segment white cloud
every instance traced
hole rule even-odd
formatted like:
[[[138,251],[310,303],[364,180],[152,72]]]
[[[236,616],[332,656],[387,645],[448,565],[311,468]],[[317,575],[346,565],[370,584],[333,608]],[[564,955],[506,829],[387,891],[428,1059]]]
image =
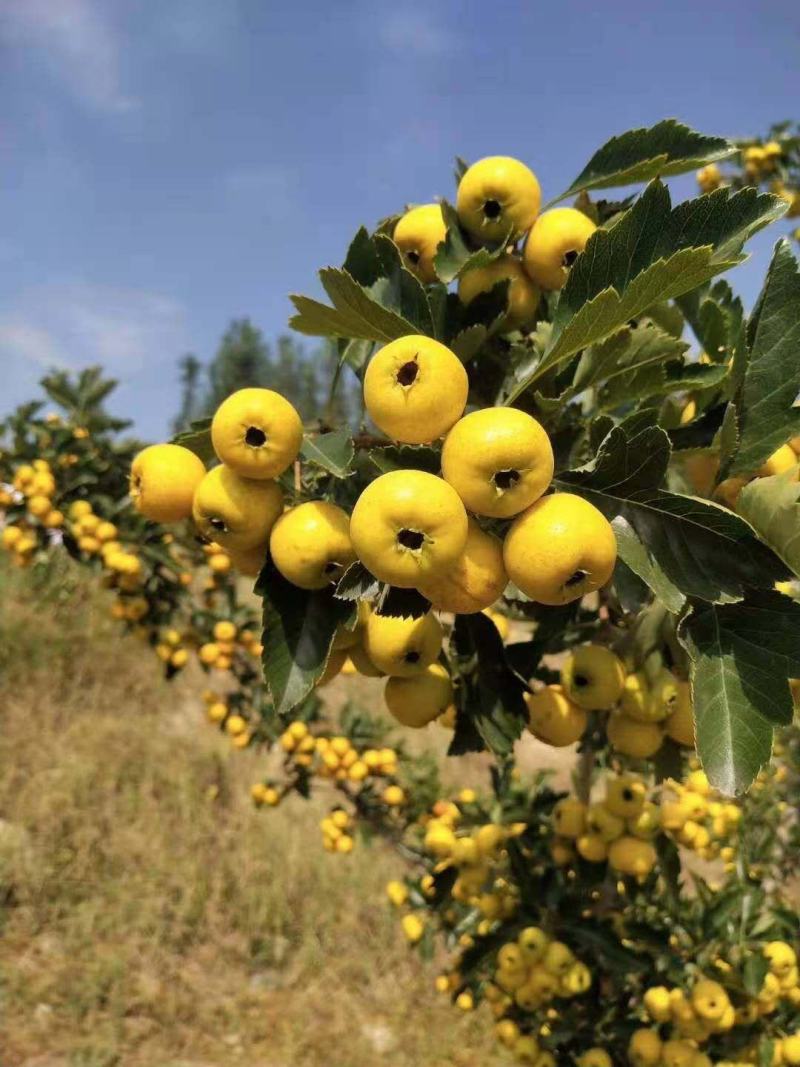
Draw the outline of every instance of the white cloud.
[[[10,44],[34,50],[80,100],[98,109],[113,112],[127,111],[136,106],[136,101],[124,92],[121,83],[121,49],[117,36],[109,22],[101,4],[95,0],[0,0],[0,31]]]
[[[389,13],[379,22],[378,34],[381,41],[387,48],[402,55],[431,56],[441,55],[451,50],[453,45],[452,34],[436,24],[429,9],[415,8],[397,8]]]
[[[11,316],[0,316],[0,360],[8,366],[11,361],[21,358],[41,368],[62,367],[66,366],[62,351],[58,343],[49,331],[25,319]]]

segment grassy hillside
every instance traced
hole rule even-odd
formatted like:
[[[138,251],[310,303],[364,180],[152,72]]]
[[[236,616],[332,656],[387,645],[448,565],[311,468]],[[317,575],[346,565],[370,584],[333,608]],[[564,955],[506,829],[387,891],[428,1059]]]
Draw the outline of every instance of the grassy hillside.
[[[103,594],[77,582],[69,568],[38,586],[29,575],[0,571],[0,674],[0,1064],[57,1067],[207,1067],[240,1063],[253,1067],[365,1067],[384,1062],[395,1067],[469,1067],[503,1062],[492,1043],[487,1019],[460,1017],[433,989],[434,971],[406,949],[382,888],[402,867],[380,844],[341,858],[322,852],[317,824],[325,802],[291,802],[277,811],[256,813],[247,792],[258,770],[258,757],[236,751],[200,718],[197,677],[168,684],[159,679],[153,658],[134,638],[120,639]]]

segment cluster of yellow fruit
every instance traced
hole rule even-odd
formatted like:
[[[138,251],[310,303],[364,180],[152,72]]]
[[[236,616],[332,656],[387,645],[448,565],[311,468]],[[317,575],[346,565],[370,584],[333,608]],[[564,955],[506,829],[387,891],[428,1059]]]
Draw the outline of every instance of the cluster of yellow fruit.
[[[500,282],[509,281],[508,309],[500,327],[505,331],[523,328],[533,322],[542,290],[553,291],[563,287],[574,259],[583,251],[596,226],[589,216],[574,208],[562,207],[540,213],[541,189],[536,175],[522,162],[504,155],[483,158],[466,169],[459,182],[456,209],[460,224],[478,245],[496,245],[499,254],[488,265],[467,271],[460,279],[458,294],[461,302],[468,305],[481,293],[487,292]],[[408,268],[424,284],[437,282],[435,258],[439,248],[446,239],[447,227],[440,203],[432,203],[411,208],[395,224],[393,238]],[[523,251],[518,255],[510,248],[524,239]]]
[[[24,567],[30,564],[39,545],[37,528],[46,531],[60,529],[64,523],[64,514],[53,504],[53,498],[56,493],[56,483],[49,462],[41,457],[28,464],[20,465],[13,474],[12,490],[2,489],[0,499],[0,507],[6,507],[14,503],[17,494],[25,499],[26,511],[25,520],[7,525],[0,536],[2,547],[11,553],[16,565]]]
[[[530,731],[539,739],[555,747],[570,746],[582,737],[589,723],[589,712],[610,712],[606,725],[606,734],[611,747],[620,754],[639,759],[651,758],[660,748],[666,736],[683,746],[694,747],[692,702],[689,685],[664,668],[651,677],[642,671],[627,671],[623,662],[610,648],[597,644],[586,644],[570,650],[562,666],[560,684],[550,684],[526,696]]]
[[[323,837],[323,846],[326,851],[344,854],[348,854],[352,852],[355,844],[355,840],[352,833],[353,827],[353,820],[351,815],[341,807],[337,807],[321,820],[320,827]]]
[[[80,551],[87,556],[96,556],[101,559],[104,569],[116,578],[116,587],[125,592],[132,592],[139,587],[142,571],[141,558],[119,541],[119,529],[114,523],[104,520],[94,512],[92,505],[88,500],[79,500],[71,504],[68,510],[69,522],[68,528],[75,540]]]
[[[693,768],[682,783],[669,778],[662,792],[661,819],[663,829],[672,835],[679,844],[695,852],[704,860],[721,859],[727,871],[733,870],[738,849],[737,844],[738,829],[742,816],[741,808],[737,803],[727,800],[711,787],[704,772],[693,762]]]
[[[777,140],[771,140],[763,144],[751,144],[741,151],[741,163],[744,176],[748,183],[758,184],[767,181],[779,167],[785,155],[782,145]],[[781,179],[775,179],[769,183],[769,191],[784,199],[788,205],[787,217],[797,217],[800,213],[800,190],[787,187]],[[709,193],[725,184],[724,175],[717,164],[712,163],[698,170],[696,177],[701,192]]]
[[[234,747],[241,749],[248,747],[252,738],[252,731],[246,718],[237,710],[232,709],[229,699],[211,690],[206,690],[203,695],[207,718],[213,724],[222,727],[231,740]]]
[[[249,628],[240,628],[230,620],[219,620],[214,625],[212,631],[213,640],[202,643],[196,651],[202,666],[220,671],[231,670],[237,650],[256,657],[261,655],[262,645],[255,631]]]

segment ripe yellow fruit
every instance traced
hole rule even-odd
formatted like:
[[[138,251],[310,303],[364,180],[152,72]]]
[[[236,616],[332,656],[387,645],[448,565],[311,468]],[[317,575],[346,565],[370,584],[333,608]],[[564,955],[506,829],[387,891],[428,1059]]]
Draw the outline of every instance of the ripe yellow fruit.
[[[647,841],[631,836],[626,835],[618,838],[610,844],[608,859],[611,866],[620,873],[641,878],[650,873],[657,861],[657,856],[654,846]]]
[[[302,443],[303,429],[299,415],[291,403],[278,393],[265,388],[244,388],[232,394],[218,407],[211,424],[212,444],[219,459],[241,477],[260,480],[278,477],[296,458]]]
[[[597,1047],[589,1049],[576,1059],[577,1067],[613,1067],[613,1062],[608,1052],[602,1048]]]
[[[228,551],[230,556],[230,561],[239,573],[248,577],[257,577],[266,562],[268,550],[268,543],[263,543],[247,549],[230,547]],[[214,570],[213,561],[216,557],[212,556],[209,562]],[[227,559],[223,555],[220,559]],[[222,569],[227,570],[228,566]]]
[[[352,512],[350,527],[351,540],[358,557],[377,579],[402,588],[417,588],[429,578],[445,571],[457,561],[466,544],[468,528],[467,516],[460,498],[452,487],[435,475],[415,470],[398,470],[380,476],[363,491]]]
[[[692,990],[691,1001],[693,1009],[702,1019],[715,1022],[721,1019],[730,1006],[730,1002],[726,991],[719,983],[706,979],[701,979],[696,982]]]
[[[529,715],[529,729],[538,738],[555,747],[562,747],[574,744],[583,734],[588,722],[586,712],[568,699],[560,685],[550,685],[535,693],[527,694],[526,699]]]
[[[532,600],[548,605],[567,604],[604,585],[611,578],[616,560],[617,546],[613,529],[603,515],[591,504],[580,497],[566,493],[554,493],[539,500],[515,519],[506,537],[504,545],[504,559],[509,578]]]
[[[452,682],[444,666],[433,662],[425,671],[413,677],[390,677],[387,681],[384,694],[386,704],[389,711],[398,722],[407,727],[419,728],[423,727],[443,713],[450,706],[453,696]]]
[[[698,1054],[697,1050],[694,1044],[687,1040],[671,1039],[663,1043],[661,1060],[663,1067],[693,1067],[694,1061]]]
[[[303,589],[311,590],[322,589],[338,579],[356,557],[350,540],[349,517],[346,512],[335,504],[321,500],[306,502],[288,510],[279,517],[270,534],[270,552],[276,567],[289,582]]]
[[[442,470],[444,479],[451,484],[471,512],[487,516],[505,518],[518,514],[540,498],[552,480],[554,465],[552,448],[546,432],[534,418],[519,409],[499,407],[477,410],[459,420],[447,435],[442,449]]]
[[[559,836],[576,839],[585,832],[586,824],[586,805],[576,798],[566,797],[559,801],[553,809],[553,823],[555,831]]]
[[[630,674],[625,678],[623,689],[620,699],[620,709],[628,717],[637,721],[646,722],[650,721],[650,712],[651,700],[650,688],[644,672],[637,671]]]
[[[446,239],[446,226],[440,205],[435,203],[415,207],[406,212],[396,223],[393,235],[394,242],[400,250],[407,268],[424,284],[430,284],[438,281],[434,266],[434,259],[438,246]]]
[[[648,721],[660,722],[668,718],[679,705],[680,697],[680,682],[671,671],[664,669],[656,678],[651,687],[649,703],[647,707]]]
[[[635,1067],[655,1067],[661,1062],[662,1048],[662,1042],[656,1030],[642,1028],[635,1031],[631,1036],[628,1047],[628,1058]]]
[[[136,509],[147,518],[159,522],[175,522],[189,517],[192,513],[192,501],[197,488],[206,476],[205,466],[197,455],[184,447],[171,444],[160,444],[150,446],[139,452],[132,462],[130,482],[130,495]],[[79,500],[70,510],[71,517],[76,519],[88,516],[92,509],[80,515],[75,511],[77,504],[86,503]]]
[[[587,644],[572,649],[561,668],[561,682],[568,697],[575,703],[588,710],[608,710],[620,699],[625,681],[625,669],[618,657],[609,649],[601,645]]]
[[[688,748],[694,748],[694,715],[691,702],[691,690],[688,682],[677,681],[677,699],[673,706],[671,715],[663,723],[663,728],[672,739],[679,745],[683,745]]]
[[[658,986],[647,989],[643,997],[643,1002],[645,1009],[654,1022],[662,1023],[670,1021],[672,1017],[672,1002],[668,988],[664,986]]]
[[[388,675],[400,677],[409,677],[422,672],[438,658],[442,643],[442,628],[432,612],[416,618],[384,615],[374,612],[369,616],[364,633],[364,648],[373,665]]]
[[[222,463],[207,473],[196,489],[193,506],[194,521],[201,535],[210,541],[215,541],[224,547],[240,551],[250,549],[265,542],[283,507],[283,494],[277,483],[266,480],[260,481],[242,478]]]
[[[326,685],[335,677],[340,673],[346,659],[348,658],[346,650],[332,650],[329,655],[327,663],[323,672],[316,683],[317,687],[322,687]]]
[[[607,844],[617,839],[624,833],[625,827],[624,820],[613,814],[604,804],[596,803],[590,805],[587,811],[586,824],[587,832],[598,836]]]
[[[637,816],[626,820],[626,828],[631,835],[645,839],[651,839],[661,830],[661,812],[657,805],[647,802]]]
[[[424,335],[408,335],[391,342],[377,352],[368,365],[364,379],[364,402],[370,417],[381,430],[394,440],[412,444],[430,443],[446,433],[462,415],[467,400],[468,382],[466,370],[456,355],[440,342]]]
[[[594,222],[579,210],[567,207],[549,210],[538,217],[529,234],[524,247],[523,260],[526,272],[537,285],[546,290],[559,290],[566,282],[569,270],[575,259],[584,249],[589,239],[597,228]]]
[[[363,676],[376,678],[384,676],[384,672],[377,667],[370,659],[362,644],[358,644],[348,649],[349,657],[356,671]]]
[[[27,507],[28,512],[35,517],[42,518],[51,510],[51,503],[49,497],[37,494],[28,498]]]
[[[645,806],[647,795],[647,788],[645,782],[640,778],[630,775],[621,775],[607,778],[605,805],[613,814],[623,819],[632,819],[639,815]]]
[[[797,956],[793,947],[785,942],[776,940],[768,943],[764,946],[763,955],[767,959],[770,971],[779,977],[783,977],[789,974],[797,965]]]
[[[772,453],[757,472],[757,477],[765,477],[779,474],[794,470],[796,475],[796,470],[798,462],[797,456],[789,444],[785,444]]]
[[[503,562],[502,544],[498,538],[482,530],[474,520],[470,519],[466,543],[459,559],[449,568],[441,574],[432,576],[417,587],[420,593],[428,599],[437,610],[461,614],[478,613],[493,604],[502,594],[508,581]]]
[[[587,833],[580,836],[576,842],[576,848],[580,856],[588,862],[598,863],[605,862],[608,856],[608,846],[603,837],[596,833]]]
[[[462,177],[458,186],[456,208],[460,222],[474,238],[483,243],[494,242],[509,236],[517,237],[530,228],[538,214],[541,202],[540,185],[534,173],[519,160],[503,156],[490,156],[482,159],[469,167]]]
[[[510,255],[502,255],[484,267],[473,268],[462,275],[459,281],[458,294],[462,304],[469,305],[478,295],[488,292],[501,282],[509,280],[507,295],[507,310],[499,324],[501,332],[508,332],[522,327],[531,322],[538,306],[540,294],[525,271],[520,260]]]
[[[609,742],[616,751],[634,758],[649,758],[657,752],[662,744],[664,735],[660,726],[652,722],[641,722],[633,719],[621,712],[611,714],[607,724],[607,734]]]
[[[782,1038],[781,1049],[784,1063],[791,1067],[800,1067],[800,1031]]]

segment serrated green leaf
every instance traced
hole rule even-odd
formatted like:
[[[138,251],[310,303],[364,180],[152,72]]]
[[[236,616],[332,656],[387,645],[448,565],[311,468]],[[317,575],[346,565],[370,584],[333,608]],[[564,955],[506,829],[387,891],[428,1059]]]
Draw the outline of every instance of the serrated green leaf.
[[[720,279],[710,286],[704,286],[681,297],[678,302],[708,359],[720,363],[727,362],[732,356],[734,361],[733,374],[737,384],[742,357],[746,354],[744,312],[741,300],[735,295],[726,281]]]
[[[256,591],[263,599],[263,650],[262,659],[265,681],[277,713],[282,716],[298,706],[310,693],[326,667],[334,635],[338,626],[347,622],[354,609],[353,604],[334,597],[333,590],[308,591],[300,589],[287,581],[269,560],[257,581]]]
[[[576,368],[570,394],[575,394],[602,382],[607,382],[615,378],[628,376],[634,369],[663,363],[668,360],[681,359],[689,348],[688,344],[671,336],[656,326],[650,323],[638,325],[634,328],[625,327],[604,341],[589,348],[581,357]]]
[[[379,593],[380,583],[363,565],[359,560],[348,567],[336,585],[335,594],[337,598],[349,601],[353,601],[366,598],[370,599]]]
[[[763,954],[752,953],[746,958],[742,971],[743,984],[745,989],[752,997],[756,997],[762,990],[764,979],[769,969],[768,960]]]
[[[745,791],[771,756],[773,725],[791,723],[794,708],[787,678],[800,676],[800,606],[778,592],[752,592],[747,599],[737,604],[697,606],[679,625],[679,638],[690,658],[698,753],[712,785],[728,795]]]
[[[539,364],[511,397],[511,402],[542,375],[577,352],[612,335],[626,323],[641,316],[658,301],[674,298],[700,285],[742,260],[741,246],[750,235],[785,212],[786,205],[776,197],[747,188],[731,196],[727,187],[672,208],[668,190],[655,180],[613,229],[596,231],[574,263],[556,306],[550,342]]]
[[[343,429],[315,436],[305,435],[301,450],[301,456],[306,460],[314,463],[326,470],[337,478],[347,477],[351,472],[351,465],[354,454],[354,448],[352,438],[349,431]]]
[[[429,446],[397,445],[388,445],[374,448],[369,452],[369,459],[381,474],[401,469],[409,469],[425,471],[431,473],[438,474],[441,467],[440,452]]]
[[[672,610],[677,610],[684,595],[720,603],[741,598],[749,587],[768,587],[785,575],[783,565],[765,545],[758,541],[749,525],[736,515],[706,500],[671,493],[661,488],[671,452],[666,432],[657,427],[650,427],[629,438],[621,427],[615,427],[604,440],[595,459],[584,468],[559,474],[555,480],[557,488],[584,496],[614,523],[621,557]]]
[[[711,161],[726,157],[735,151],[735,146],[723,138],[703,135],[673,119],[666,119],[649,128],[635,129],[613,138],[600,148],[568,189],[551,203],[556,203],[583,190],[613,187],[684,173]]]
[[[376,248],[380,262],[381,276],[368,288],[369,294],[384,307],[397,313],[414,326],[416,333],[432,336],[434,332],[434,324],[426,289],[417,278],[406,267],[399,249],[389,237],[377,233],[372,239]]]
[[[740,392],[736,399],[739,433],[739,446],[730,468],[730,474],[743,474],[755,472],[771,453],[800,431],[800,407],[794,406],[800,391],[800,372],[798,368],[798,350],[800,346],[800,270],[787,240],[781,240],[776,246],[764,286],[747,328],[749,355]]]
[[[322,283],[334,306],[330,307],[309,297],[294,295],[290,297],[298,313],[290,319],[290,326],[298,332],[313,336],[327,336],[356,339],[386,343],[397,338],[419,332],[415,325],[396,313],[385,308],[377,301],[344,270],[325,267],[320,273]]]
[[[768,477],[755,479],[743,488],[737,500],[737,512],[745,518],[760,536],[786,564],[796,577],[800,578],[800,484],[792,472]]]
[[[692,364],[670,367],[654,364],[632,368],[627,374],[617,375],[600,389],[597,399],[597,408],[602,411],[609,411],[645,398],[651,398],[668,394],[718,386],[728,376],[728,370],[725,366]]]
[[[171,443],[179,445],[188,449],[193,452],[206,464],[216,459],[216,457],[212,443],[210,430],[212,419],[209,417],[193,421],[188,430],[180,432],[171,439]]]
[[[452,338],[449,347],[463,362],[467,362],[476,356],[487,339],[488,333],[486,327],[480,324],[474,324],[462,330]]]
[[[343,269],[359,284],[365,287],[370,287],[377,280],[381,273],[381,262],[375,242],[365,227],[361,226],[352,240],[345,258]]]
[[[445,284],[449,284],[468,270],[486,266],[504,253],[510,236],[492,247],[472,248],[469,237],[461,227],[455,209],[446,201],[441,201],[442,212],[447,228],[445,240],[438,247],[434,260],[434,268],[439,279]]]

